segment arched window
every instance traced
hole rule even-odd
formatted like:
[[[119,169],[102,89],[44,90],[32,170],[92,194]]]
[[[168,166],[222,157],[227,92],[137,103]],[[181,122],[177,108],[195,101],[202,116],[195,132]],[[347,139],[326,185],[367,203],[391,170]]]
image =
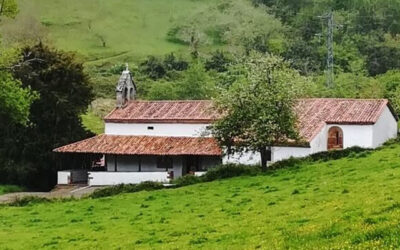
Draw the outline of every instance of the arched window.
[[[343,149],[343,132],[341,128],[337,127],[331,127],[328,132],[328,150],[334,150]]]

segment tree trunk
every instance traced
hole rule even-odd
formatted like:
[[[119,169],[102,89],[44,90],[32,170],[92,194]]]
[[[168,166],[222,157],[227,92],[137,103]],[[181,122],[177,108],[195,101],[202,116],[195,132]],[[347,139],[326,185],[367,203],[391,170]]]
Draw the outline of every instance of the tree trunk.
[[[2,0],[2,2],[0,6],[0,17],[2,15],[4,7],[5,0]]]
[[[262,171],[266,171],[267,169],[267,151],[266,147],[262,147],[261,149],[260,147],[261,161],[261,165]]]

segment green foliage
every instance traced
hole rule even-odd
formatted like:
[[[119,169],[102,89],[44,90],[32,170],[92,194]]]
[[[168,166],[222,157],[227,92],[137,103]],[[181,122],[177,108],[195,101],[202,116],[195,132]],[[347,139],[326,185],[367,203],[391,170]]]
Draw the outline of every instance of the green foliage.
[[[179,57],[179,59],[172,53],[166,55],[163,60],[154,56],[147,57],[147,59],[140,63],[139,68],[140,73],[145,75],[152,80],[156,80],[164,77],[171,74],[171,72],[178,71],[182,71],[188,69],[188,63]]]
[[[98,116],[92,112],[89,111],[85,114],[81,115],[82,123],[86,129],[96,134],[100,134],[104,133],[104,121]]]
[[[160,183],[148,181],[137,184],[122,184],[95,190],[90,196],[92,198],[100,198],[105,197],[112,196],[123,193],[132,193],[142,191],[149,191],[156,190],[164,188],[164,186]]]
[[[218,167],[211,169],[204,174],[204,175],[200,177],[202,181],[206,181],[205,182],[217,180],[229,178],[241,176],[253,176],[261,173],[261,168],[258,166],[239,165],[233,164],[228,164],[226,165],[218,166]]]
[[[389,71],[385,74],[378,76],[377,75],[377,80],[384,88],[384,97],[389,99],[391,104],[395,110],[399,115],[400,111],[400,71],[396,70],[397,71]]]
[[[289,140],[299,140],[296,127],[296,118],[293,109],[295,99],[302,95],[300,86],[304,85],[308,80],[300,76],[299,73],[291,69],[288,64],[281,58],[269,55],[259,54],[254,54],[243,63],[245,68],[243,76],[238,78],[228,90],[224,91],[216,102],[216,107],[226,116],[214,123],[211,129],[213,135],[219,142],[223,146],[228,147],[228,153],[246,150],[253,150],[261,153],[262,163],[263,167],[266,167],[266,153],[267,148],[273,145],[285,143]]]
[[[239,165],[233,164],[229,164],[225,165],[220,165],[208,170],[205,174],[201,176],[187,175],[177,178],[171,182],[177,186],[175,187],[180,187],[197,184],[198,183],[207,182],[242,176],[253,176],[261,173],[261,168],[258,166]]]
[[[48,203],[52,201],[48,199],[43,197],[30,196],[26,196],[22,198],[17,198],[16,200],[9,204],[7,205],[15,207],[20,207],[31,206],[37,204]]]
[[[227,54],[222,51],[218,50],[216,50],[212,55],[210,59],[206,60],[205,64],[205,68],[207,71],[210,70],[214,70],[218,72],[224,72],[228,70],[228,68],[232,61],[232,59],[225,55]]]
[[[214,81],[208,74],[205,69],[203,64],[199,62],[194,62],[196,63],[191,64],[187,70],[182,73],[181,77],[176,83],[176,91],[178,99],[190,99],[194,100],[209,99],[215,94],[215,88],[214,90],[215,85]]]
[[[16,0],[2,0],[0,3],[0,17],[2,16],[11,17],[11,18],[15,17],[18,13],[18,6]]]
[[[176,86],[177,85],[172,82],[164,81],[159,81],[155,82],[151,82],[147,83],[149,86],[149,88],[144,96],[146,99],[153,100],[174,100],[178,99],[178,96],[176,92]]]
[[[21,53],[22,57],[21,66],[13,69],[14,78],[20,80],[24,88],[29,88],[38,93],[40,98],[34,101],[30,109],[29,120],[31,124],[27,127],[10,125],[1,131],[0,137],[4,144],[0,145],[1,158],[6,160],[0,165],[1,181],[35,188],[42,189],[49,189],[56,183],[56,168],[62,168],[60,160],[56,160],[52,152],[54,148],[91,136],[82,126],[80,115],[85,112],[93,97],[92,89],[88,77],[83,71],[83,65],[77,62],[73,55],[53,50],[43,45],[24,48]],[[75,162],[75,164],[83,164],[83,162]],[[65,160],[66,165],[71,160]],[[63,167],[71,167],[67,165]]]
[[[202,179],[200,177],[193,175],[185,175],[176,179],[172,180],[172,183],[176,185],[176,187],[181,187],[185,186],[192,185],[202,182]]]
[[[383,98],[385,91],[385,87],[377,80],[371,77],[367,77],[361,74],[342,73],[336,75],[335,80],[335,84],[334,88],[326,88],[326,81],[324,77],[319,77],[315,79],[316,83],[316,88],[313,96],[325,97],[348,98]]]
[[[20,82],[12,78],[11,74],[5,72],[0,71],[0,121],[6,121],[10,124],[0,124],[0,128],[4,128],[4,126],[14,124],[18,124],[27,125],[29,120],[29,116],[30,106],[38,97],[30,88],[23,88]]]
[[[225,0],[216,2],[218,3],[205,9],[201,9],[194,15],[182,20],[180,19],[176,22],[177,24],[168,32],[169,40],[184,44],[193,45],[193,43],[204,45],[213,44],[217,45],[222,44],[226,44],[232,46],[237,46],[240,50],[244,49],[245,51],[256,50],[263,52],[269,51],[274,52],[270,48],[269,39],[279,39],[284,29],[279,21],[266,13],[265,9],[261,8],[256,8],[246,1],[240,1]]]
[[[357,158],[364,157],[370,153],[371,153],[371,150],[358,147],[352,147],[342,150],[338,150],[321,152],[310,155],[306,157],[300,158],[291,158],[277,162],[273,163],[270,167],[271,169],[290,168],[298,166],[309,163],[310,164],[314,162],[323,162],[341,159],[346,157],[351,158]]]
[[[22,192],[24,189],[18,186],[12,185],[0,185],[0,195],[9,193]]]

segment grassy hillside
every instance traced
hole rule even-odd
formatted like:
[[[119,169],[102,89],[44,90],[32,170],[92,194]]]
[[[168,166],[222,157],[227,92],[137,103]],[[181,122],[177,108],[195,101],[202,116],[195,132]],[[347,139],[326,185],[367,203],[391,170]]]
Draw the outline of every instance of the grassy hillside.
[[[122,61],[126,58],[133,59],[149,55],[163,55],[169,52],[188,48],[180,44],[172,43],[167,40],[167,33],[177,20],[189,16],[195,11],[206,7],[214,1],[210,0],[175,0],[171,1],[159,0],[134,0],[130,1],[122,0],[103,1],[99,0],[71,0],[67,1],[61,0],[18,0],[21,9],[27,6],[31,9],[34,1],[34,12],[37,17],[48,29],[50,38],[58,48],[71,51],[76,51],[85,56],[88,61],[98,61],[102,59],[109,61]],[[105,42],[104,48],[102,38]]]
[[[355,154],[350,157],[334,161],[299,166],[295,168],[279,170],[264,176],[243,177],[195,185],[182,188],[120,195],[107,198],[33,205],[25,207],[1,207],[0,212],[0,246],[7,248],[33,249],[42,248],[71,248],[78,249],[97,248],[106,249],[119,247],[126,248],[164,248],[168,249],[209,248],[217,249],[292,248],[322,249],[329,248],[400,248],[400,225],[400,192],[399,188],[400,166],[399,158],[400,144],[394,144],[376,152]]]

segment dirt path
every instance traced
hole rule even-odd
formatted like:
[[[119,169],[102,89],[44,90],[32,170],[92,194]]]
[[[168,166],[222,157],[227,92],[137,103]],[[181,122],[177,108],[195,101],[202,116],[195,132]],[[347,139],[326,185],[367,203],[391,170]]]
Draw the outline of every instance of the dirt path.
[[[55,198],[69,198],[73,197],[76,198],[80,198],[84,196],[89,195],[98,189],[103,187],[97,187],[77,185],[72,186],[58,186],[53,190],[49,192],[21,192],[5,194],[0,196],[0,203],[10,203],[16,200],[21,198],[30,196],[41,197],[50,199]]]

